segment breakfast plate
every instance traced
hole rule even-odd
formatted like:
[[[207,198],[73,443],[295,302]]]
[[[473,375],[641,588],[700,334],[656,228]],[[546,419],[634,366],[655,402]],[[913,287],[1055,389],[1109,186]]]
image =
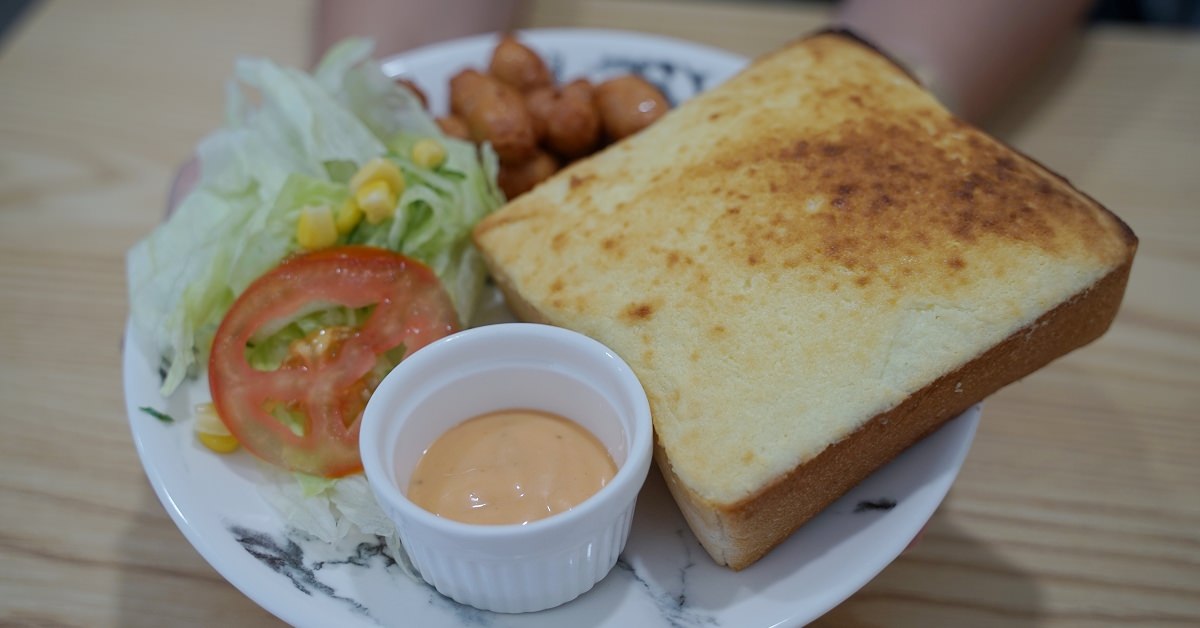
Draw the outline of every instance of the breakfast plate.
[[[687,527],[655,470],[640,493],[630,540],[615,569],[590,592],[556,609],[523,615],[492,614],[454,603],[417,579],[386,550],[384,539],[364,535],[333,544],[321,542],[291,527],[263,495],[264,469],[247,452],[217,456],[197,443],[189,424],[156,420],[140,408],[153,408],[175,417],[190,417],[192,405],[209,399],[205,380],[189,381],[168,399],[160,397],[158,365],[138,349],[128,326],[123,349],[123,373],[127,410],[137,451],[158,498],[190,543],[223,577],[264,608],[290,624],[304,626],[432,626],[464,624],[486,626],[636,625],[641,626],[758,626],[799,625],[815,619],[857,591],[904,550],[944,499],[968,451],[982,410],[977,404],[862,482],[759,562],[738,573],[713,564]],[[696,44],[628,32],[561,29],[524,31],[520,39],[540,52],[559,78],[598,78],[633,71],[656,83],[675,104],[726,79],[747,62],[739,56]],[[446,110],[446,81],[458,69],[484,66],[497,38],[489,35],[443,43],[384,60],[382,66],[387,75],[412,79],[422,88],[435,112]],[[507,319],[502,302],[494,292],[484,324]]]

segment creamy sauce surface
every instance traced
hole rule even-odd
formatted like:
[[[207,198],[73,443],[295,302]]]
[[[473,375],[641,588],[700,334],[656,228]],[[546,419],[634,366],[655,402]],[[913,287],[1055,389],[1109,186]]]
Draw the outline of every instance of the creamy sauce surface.
[[[480,415],[451,428],[426,450],[414,471],[406,494],[414,503],[439,516],[473,524],[523,524],[571,509],[604,487],[616,473],[616,466],[604,445],[585,428],[561,416],[535,410],[511,409]]]

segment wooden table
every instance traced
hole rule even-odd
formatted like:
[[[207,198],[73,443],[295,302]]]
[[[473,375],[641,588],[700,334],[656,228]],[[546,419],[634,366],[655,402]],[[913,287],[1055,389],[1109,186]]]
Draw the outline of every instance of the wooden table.
[[[308,7],[288,0],[183,2],[65,0],[38,5],[0,48],[0,609],[0,626],[276,625],[277,621],[224,581],[187,543],[153,495],[133,447],[122,400],[119,342],[127,313],[123,253],[159,221],[170,176],[194,142],[221,121],[221,87],[237,54],[260,54],[298,65],[307,59]],[[821,625],[1200,625],[1200,225],[1200,37],[1108,26],[1096,27],[1062,53],[993,126],[999,135],[1066,176],[1127,220],[1142,242],[1122,312],[1107,336],[992,397],[963,472],[920,544],[821,621]],[[624,2],[535,2],[523,21],[526,26],[575,25],[639,29],[693,39],[753,56],[823,23],[826,10],[798,3]]]

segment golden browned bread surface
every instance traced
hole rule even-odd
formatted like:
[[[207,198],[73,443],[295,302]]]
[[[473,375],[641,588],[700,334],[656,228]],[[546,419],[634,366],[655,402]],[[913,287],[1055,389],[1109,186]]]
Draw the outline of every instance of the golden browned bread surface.
[[[518,316],[581,331],[609,345],[632,365],[650,396],[658,446],[657,459],[691,526],[717,561],[740,569],[759,557],[823,507],[920,437],[984,396],[1103,333],[1117,310],[1137,241],[1121,221],[1053,173],[952,116],[892,61],[850,36],[828,32],[804,39],[755,61],[736,78],[678,107],[648,129],[561,172],[481,222],[475,240]]]

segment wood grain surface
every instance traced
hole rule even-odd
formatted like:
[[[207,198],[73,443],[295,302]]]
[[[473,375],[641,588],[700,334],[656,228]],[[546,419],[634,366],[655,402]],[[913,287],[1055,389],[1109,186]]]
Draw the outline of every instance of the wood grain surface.
[[[198,139],[221,122],[222,86],[238,54],[260,54],[299,66],[308,58],[309,6],[289,0],[184,2],[62,0],[37,4],[0,44],[0,626],[271,626],[280,623],[220,577],[183,538],[152,493],[134,450],[123,405],[119,345],[127,312],[124,253],[160,220],[172,175]],[[821,626],[985,626],[1200,625],[1200,220],[1200,41],[1195,34],[1098,25],[1065,46],[1005,108],[990,130],[1066,177],[1124,218],[1142,240],[1123,309],[1108,335],[990,398],[976,441],[956,484],[919,543],[849,600],[818,621]],[[749,56],[764,52],[825,23],[827,9],[798,2],[562,1],[535,1],[521,18],[523,26],[597,26],[655,32],[717,45]]]

